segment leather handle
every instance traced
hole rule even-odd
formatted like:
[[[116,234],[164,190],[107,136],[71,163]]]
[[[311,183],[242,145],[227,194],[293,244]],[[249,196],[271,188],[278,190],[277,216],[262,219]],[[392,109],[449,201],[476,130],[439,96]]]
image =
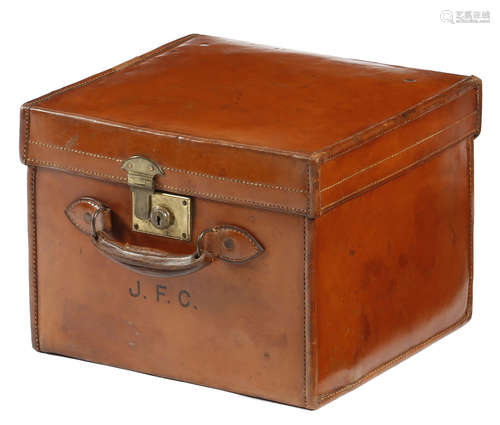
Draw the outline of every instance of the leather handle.
[[[105,232],[99,231],[92,239],[94,246],[104,255],[123,266],[140,274],[157,277],[173,277],[192,273],[199,270],[213,262],[214,258],[209,252],[203,251],[199,254],[195,251],[194,253],[186,255],[178,255],[132,245],[116,241],[112,236]]]
[[[173,277],[193,273],[211,264],[217,259],[232,263],[244,263],[260,255],[264,250],[260,243],[247,231],[239,227],[227,224],[214,226],[201,232],[197,240],[196,250],[192,254],[182,255],[169,253],[155,249],[134,245],[116,240],[113,236],[112,229],[111,210],[101,202],[92,198],[85,197],[76,200],[68,206],[65,212],[70,222],[74,224],[77,229],[90,236],[93,244],[104,256],[137,273],[149,276],[160,277]]]

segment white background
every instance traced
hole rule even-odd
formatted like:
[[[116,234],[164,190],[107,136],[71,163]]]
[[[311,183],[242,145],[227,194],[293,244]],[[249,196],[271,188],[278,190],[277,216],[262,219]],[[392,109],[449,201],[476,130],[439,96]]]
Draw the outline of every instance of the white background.
[[[1,200],[0,367],[0,423],[75,424],[128,423],[316,423],[429,424],[499,423],[499,324],[500,282],[498,270],[500,259],[499,211],[500,105],[499,27],[500,9],[493,1],[382,2],[328,1],[214,1],[150,2],[145,0],[110,2],[5,1],[1,3],[0,108],[2,144],[0,167]],[[483,130],[476,142],[476,196],[474,312],[472,321],[461,329],[356,390],[314,412],[193,385],[51,355],[36,353],[30,346],[26,206],[26,169],[18,160],[19,107],[23,102],[113,66],[174,39],[193,32],[215,35],[292,49],[468,75],[473,74],[483,79]],[[454,24],[440,22],[442,9],[491,11],[491,24]]]

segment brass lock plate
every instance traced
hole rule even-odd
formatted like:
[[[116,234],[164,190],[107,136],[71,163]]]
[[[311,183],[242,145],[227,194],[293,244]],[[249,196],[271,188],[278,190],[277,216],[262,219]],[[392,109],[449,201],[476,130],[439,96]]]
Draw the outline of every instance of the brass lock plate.
[[[164,174],[162,168],[154,162],[142,156],[134,156],[123,162],[122,169],[128,172],[128,181],[132,194],[132,227],[134,231],[187,241],[191,240],[191,198],[173,194],[155,191],[155,176]]]
[[[151,195],[151,211],[149,219],[143,219],[139,218],[134,214],[132,214],[132,225],[134,230],[139,232],[187,241],[191,240],[191,198],[168,193],[156,192]],[[133,207],[133,211],[135,211],[136,196],[133,191],[132,197]],[[163,218],[160,212],[165,212],[168,217],[163,224]]]

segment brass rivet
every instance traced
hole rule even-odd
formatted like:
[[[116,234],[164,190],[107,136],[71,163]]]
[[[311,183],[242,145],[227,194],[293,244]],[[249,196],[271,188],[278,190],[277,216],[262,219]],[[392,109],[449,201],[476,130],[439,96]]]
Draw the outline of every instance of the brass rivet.
[[[126,166],[128,166],[128,168],[132,168],[132,164],[130,163]]]
[[[139,226],[136,222],[134,225],[134,229],[137,230],[139,229]]]
[[[182,233],[182,238],[184,239],[188,238],[187,237],[186,233]]]
[[[187,201],[185,200],[183,200],[182,203],[182,205],[186,206],[187,205]]]
[[[234,247],[234,240],[231,238],[226,238],[224,241],[224,247],[228,250],[232,250]]]

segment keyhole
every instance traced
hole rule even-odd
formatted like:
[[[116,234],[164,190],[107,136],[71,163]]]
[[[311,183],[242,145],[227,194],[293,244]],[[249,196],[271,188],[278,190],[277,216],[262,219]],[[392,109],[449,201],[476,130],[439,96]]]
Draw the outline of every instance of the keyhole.
[[[151,213],[150,220],[152,225],[159,229],[163,229],[171,225],[173,218],[169,210],[160,206],[156,206]]]

